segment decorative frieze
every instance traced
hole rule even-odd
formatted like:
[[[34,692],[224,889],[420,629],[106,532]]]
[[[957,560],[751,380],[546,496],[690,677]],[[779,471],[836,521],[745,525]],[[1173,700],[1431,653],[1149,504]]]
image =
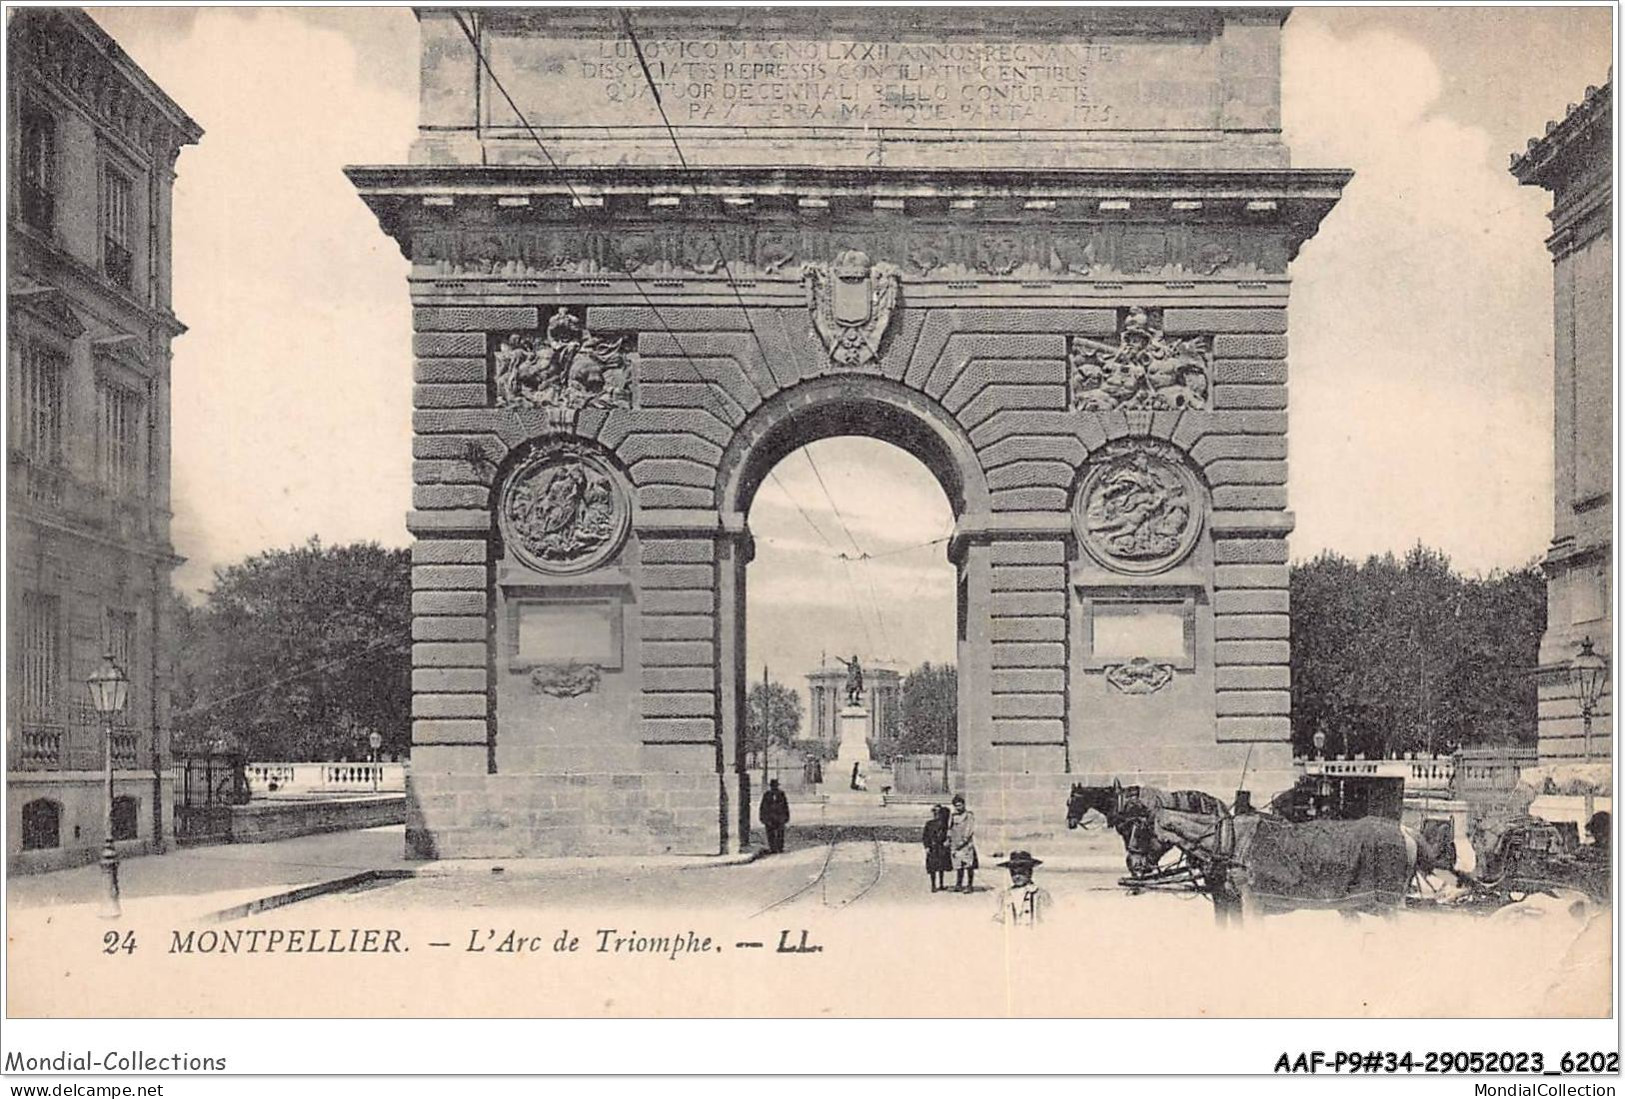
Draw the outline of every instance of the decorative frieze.
[[[1126,311],[1115,346],[1082,336],[1070,337],[1068,355],[1071,408],[1081,411],[1205,409],[1209,407],[1212,357],[1212,339],[1202,336],[1168,339],[1143,308],[1135,307]]]
[[[860,249],[877,265],[887,264],[912,279],[947,282],[987,279],[1111,280],[1116,279],[1227,280],[1267,278],[1284,274],[1288,257],[1277,240],[1219,225],[1062,222],[1050,215],[1040,224],[999,226],[930,221],[898,211],[877,211],[836,224],[775,222],[753,227],[705,221],[538,225],[535,210],[503,211],[513,224],[418,230],[411,235],[412,258],[419,268],[439,277],[479,276],[536,277],[627,275],[654,278],[701,277],[792,281],[802,273],[797,264]]]

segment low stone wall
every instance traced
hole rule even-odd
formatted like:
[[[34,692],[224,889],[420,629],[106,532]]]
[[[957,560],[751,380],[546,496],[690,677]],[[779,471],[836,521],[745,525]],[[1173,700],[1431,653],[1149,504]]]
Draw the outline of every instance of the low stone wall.
[[[409,775],[407,849],[420,858],[515,858],[584,855],[669,854],[716,855],[724,794],[719,775],[702,773],[480,774],[413,773]]]
[[[406,797],[397,794],[375,797],[293,800],[260,800],[232,808],[230,842],[241,843],[267,842],[320,833],[354,830],[400,824],[407,820]]]

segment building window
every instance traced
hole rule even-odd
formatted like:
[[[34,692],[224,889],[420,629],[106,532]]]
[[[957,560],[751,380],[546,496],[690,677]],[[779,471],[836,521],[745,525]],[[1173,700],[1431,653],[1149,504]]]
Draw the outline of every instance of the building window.
[[[23,341],[19,349],[13,424],[15,447],[32,464],[54,468],[60,465],[62,450],[64,384],[67,368],[67,358],[60,350],[31,341]]]
[[[139,799],[133,796],[124,795],[113,798],[111,808],[111,817],[112,839],[117,840],[132,840],[138,838],[138,829]]]
[[[143,487],[143,403],[137,394],[109,382],[102,382],[97,385],[98,401],[98,473],[101,484],[112,494],[122,496],[138,493]]]
[[[1608,597],[1608,573],[1601,570],[1578,570],[1570,574],[1571,594],[1571,624],[1576,626],[1602,620],[1607,615],[1610,604]]]
[[[129,177],[109,166],[104,166],[101,181],[100,219],[103,233],[103,270],[108,279],[116,285],[128,289],[133,285],[132,221],[133,201],[133,183]]]
[[[137,617],[135,612],[109,608],[106,614],[104,644],[104,651],[112,655],[115,662],[133,679],[133,667],[135,659],[135,643],[137,624]]]
[[[22,808],[22,848],[28,851],[60,847],[61,805],[50,799],[36,799],[25,804]]]
[[[14,666],[22,721],[30,724],[58,722],[61,650],[60,639],[61,628],[59,599],[54,596],[31,592],[22,596]]]
[[[22,218],[27,225],[43,232],[50,232],[54,225],[56,138],[56,122],[49,113],[39,109],[24,109],[20,120],[19,205]]]

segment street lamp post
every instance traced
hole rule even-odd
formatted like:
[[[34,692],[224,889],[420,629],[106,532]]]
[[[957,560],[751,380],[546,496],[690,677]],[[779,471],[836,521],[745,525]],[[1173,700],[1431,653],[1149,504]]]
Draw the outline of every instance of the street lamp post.
[[[105,755],[105,840],[100,861],[103,870],[105,889],[103,916],[112,919],[121,916],[117,853],[114,844],[114,765],[113,740],[114,720],[126,707],[130,680],[108,652],[99,668],[86,680],[93,707],[102,718]]]
[[[1592,639],[1587,637],[1580,643],[1580,651],[1572,660],[1569,667],[1569,678],[1575,686],[1583,723],[1584,747],[1584,758],[1588,763],[1592,758],[1592,723],[1596,705],[1601,696],[1607,678],[1608,668],[1606,660],[1594,652]]]

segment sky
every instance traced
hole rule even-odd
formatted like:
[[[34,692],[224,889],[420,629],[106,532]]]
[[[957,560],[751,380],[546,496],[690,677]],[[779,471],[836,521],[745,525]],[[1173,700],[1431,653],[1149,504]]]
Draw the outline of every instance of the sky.
[[[1552,284],[1546,192],[1516,184],[1507,158],[1610,72],[1611,8],[1583,8],[1297,8],[1283,36],[1283,131],[1297,167],[1350,167],[1357,175],[1292,268],[1290,496],[1298,521],[1291,552],[1301,560],[1327,549],[1358,557],[1427,542],[1473,573],[1533,562],[1551,538]],[[407,8],[98,8],[93,15],[208,132],[180,157],[175,202],[175,309],[191,330],[174,344],[174,543],[187,560],[176,579],[185,591],[206,589],[215,567],[317,535],[330,544],[362,539],[403,546],[410,493],[410,318],[403,260],[341,174],[344,164],[403,162],[416,125],[417,23]],[[829,491],[823,491],[804,452],[786,457],[749,515],[759,552],[749,574],[749,664],[797,685],[828,651],[912,664],[953,659],[954,577],[941,542],[953,519],[940,487],[914,458],[875,440],[832,439],[808,447]]]

